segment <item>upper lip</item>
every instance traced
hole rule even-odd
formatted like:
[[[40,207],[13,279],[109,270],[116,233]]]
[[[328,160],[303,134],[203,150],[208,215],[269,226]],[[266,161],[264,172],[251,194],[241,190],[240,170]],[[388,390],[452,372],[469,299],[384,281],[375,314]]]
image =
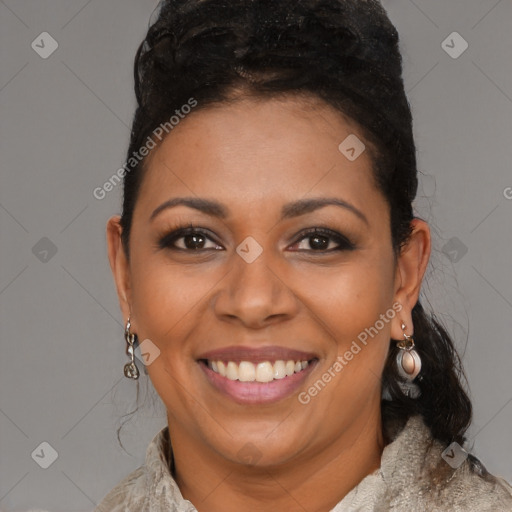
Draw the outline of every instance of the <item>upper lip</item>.
[[[257,363],[268,361],[287,360],[300,361],[309,361],[318,357],[314,353],[301,351],[280,346],[264,346],[255,348],[244,346],[230,346],[206,352],[199,356],[197,360],[224,361],[232,361],[236,363],[247,361]]]

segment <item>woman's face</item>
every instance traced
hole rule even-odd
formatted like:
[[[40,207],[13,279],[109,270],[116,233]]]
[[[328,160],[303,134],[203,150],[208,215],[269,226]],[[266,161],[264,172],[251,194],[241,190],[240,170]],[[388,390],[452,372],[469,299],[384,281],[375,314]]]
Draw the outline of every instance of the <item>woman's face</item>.
[[[246,100],[194,112],[183,120],[151,155],[134,212],[130,243],[130,259],[117,276],[125,319],[130,312],[132,327],[147,354],[150,379],[166,406],[172,438],[201,447],[204,456],[214,455],[232,461],[275,464],[306,458],[337,443],[353,444],[367,423],[380,415],[381,375],[392,335],[400,336],[400,315],[397,311],[398,271],[391,243],[389,208],[373,179],[368,148],[355,158],[361,146],[354,147],[354,135],[363,140],[358,128],[328,107],[291,98],[284,100]],[[348,148],[338,146],[350,135]],[[189,232],[173,234],[179,228],[190,228]]]

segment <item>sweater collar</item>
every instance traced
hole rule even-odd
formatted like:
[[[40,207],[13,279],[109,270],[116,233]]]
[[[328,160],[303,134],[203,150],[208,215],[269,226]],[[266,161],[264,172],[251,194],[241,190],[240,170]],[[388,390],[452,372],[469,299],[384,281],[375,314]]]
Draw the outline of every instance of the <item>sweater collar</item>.
[[[411,469],[425,466],[426,453],[434,442],[427,427],[419,416],[413,416],[391,442],[383,448],[380,468],[368,475],[355,487],[333,508],[331,512],[343,512],[349,510],[358,510],[385,502],[384,498],[391,488],[398,493],[410,486],[414,487],[414,479],[419,476]],[[151,490],[152,496],[159,496],[160,508],[150,510],[182,512],[198,512],[192,503],[183,497],[179,488],[171,473],[169,462],[169,457],[171,453],[169,430],[167,425],[154,436],[146,451],[146,488]]]

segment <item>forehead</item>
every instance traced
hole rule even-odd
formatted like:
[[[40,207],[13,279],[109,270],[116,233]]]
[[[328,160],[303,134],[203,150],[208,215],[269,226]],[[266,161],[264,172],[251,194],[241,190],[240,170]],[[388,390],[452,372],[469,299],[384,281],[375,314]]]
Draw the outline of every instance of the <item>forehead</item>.
[[[380,194],[375,185],[369,146],[354,160],[347,158],[347,153],[339,150],[344,140],[362,143],[356,150],[361,151],[363,138],[359,126],[319,100],[306,101],[294,97],[264,100],[247,98],[227,104],[220,104],[195,111],[179,123],[150,156],[139,196],[142,209],[147,210],[174,196],[185,195],[189,196],[212,197],[234,207],[260,206],[265,208],[280,205],[285,202],[308,196],[337,195],[350,200],[361,210],[369,199],[377,206]]]

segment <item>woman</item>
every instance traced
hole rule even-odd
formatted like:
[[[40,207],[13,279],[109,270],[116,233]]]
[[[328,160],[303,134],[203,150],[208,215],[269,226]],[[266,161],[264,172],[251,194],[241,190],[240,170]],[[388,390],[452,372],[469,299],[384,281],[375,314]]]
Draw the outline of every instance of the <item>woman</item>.
[[[471,419],[471,404],[461,384],[459,362],[448,333],[424,311],[418,298],[430,253],[429,225],[412,215],[417,179],[411,114],[404,91],[397,33],[377,0],[265,1],[172,0],[164,2],[135,59],[137,107],[124,175],[124,213],[109,220],[107,227],[109,257],[126,326],[127,378],[139,377],[133,354],[137,346],[154,386],[166,407],[168,425],[156,435],[147,450],[146,464],[126,477],[99,505],[96,511],[219,511],[478,510],[512,510],[512,494],[507,483],[487,473],[480,462],[461,448]]]

